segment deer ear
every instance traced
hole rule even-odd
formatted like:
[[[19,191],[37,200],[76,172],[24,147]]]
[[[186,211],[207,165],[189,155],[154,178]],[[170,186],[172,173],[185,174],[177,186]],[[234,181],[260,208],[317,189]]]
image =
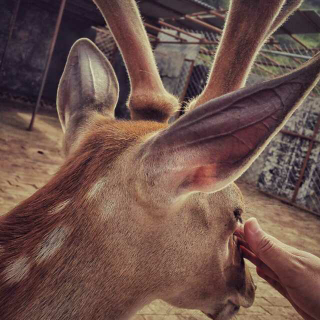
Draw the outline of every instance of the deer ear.
[[[68,139],[72,137],[78,126],[81,125],[91,111],[96,111],[108,116],[113,117],[116,104],[118,100],[119,90],[119,85],[112,66],[102,52],[89,39],[80,39],[71,48],[63,74],[60,80],[57,97],[57,105],[59,118],[64,132],[68,132]]]
[[[239,177],[252,163],[259,155],[270,141],[279,131],[288,119],[319,80],[320,74],[320,53],[302,68],[286,76],[262,83],[252,87],[242,89],[212,100],[183,116],[170,127],[149,139],[144,146],[142,159],[147,160],[142,162],[149,166],[146,176],[150,178],[154,185],[158,185],[164,190],[169,190],[173,194],[183,194],[189,192],[215,192],[221,190]]]

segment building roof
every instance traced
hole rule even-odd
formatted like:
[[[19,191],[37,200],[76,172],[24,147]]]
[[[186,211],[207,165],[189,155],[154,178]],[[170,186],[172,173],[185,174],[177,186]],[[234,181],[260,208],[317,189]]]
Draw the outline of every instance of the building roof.
[[[170,23],[182,28],[203,31],[208,31],[205,27],[188,20],[182,19],[186,14],[214,10],[215,8],[198,0],[139,0],[139,7],[142,15],[147,19],[155,22],[160,18],[172,20]],[[293,34],[320,33],[320,17],[314,10],[298,10],[276,33],[287,33],[287,31]],[[104,19],[96,7],[92,0],[67,0],[65,11],[73,14],[93,25],[97,26],[101,26],[105,25]],[[202,20],[222,29],[223,26],[223,20],[209,15]],[[36,1],[39,6],[40,2],[47,7],[58,8],[60,4],[60,1],[44,0]]]

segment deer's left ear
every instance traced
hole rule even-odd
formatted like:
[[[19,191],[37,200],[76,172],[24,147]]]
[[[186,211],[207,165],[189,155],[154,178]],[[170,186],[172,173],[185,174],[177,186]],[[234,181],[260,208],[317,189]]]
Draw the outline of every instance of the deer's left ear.
[[[63,74],[60,80],[57,97],[57,106],[59,118],[63,129],[66,135],[65,139],[68,139],[67,144],[72,143],[73,137],[76,133],[78,127],[81,126],[92,111],[96,111],[108,116],[113,117],[116,104],[118,100],[119,90],[119,85],[112,66],[102,52],[89,39],[80,39],[71,48]]]

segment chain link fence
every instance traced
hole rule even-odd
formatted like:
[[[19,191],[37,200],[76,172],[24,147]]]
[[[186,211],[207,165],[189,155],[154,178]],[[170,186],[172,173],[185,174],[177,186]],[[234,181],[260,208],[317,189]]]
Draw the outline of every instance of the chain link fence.
[[[192,74],[193,70],[193,65],[194,61],[193,60],[185,59],[184,62],[179,79],[172,93],[176,96],[180,98],[182,102],[185,98],[190,82],[190,78]]]
[[[115,53],[117,49],[117,47],[112,34],[108,29],[104,28],[99,28],[91,27],[96,31],[96,35],[95,42],[98,47],[105,55],[111,63],[113,62],[113,58]]]

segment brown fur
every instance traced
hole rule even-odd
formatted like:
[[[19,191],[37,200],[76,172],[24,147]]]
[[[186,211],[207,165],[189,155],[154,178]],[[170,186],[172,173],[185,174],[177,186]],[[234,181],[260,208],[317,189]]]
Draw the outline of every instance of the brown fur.
[[[184,307],[183,303],[172,296],[172,284],[177,283],[183,284],[187,280],[185,271],[177,269],[178,265],[183,265],[184,255],[180,255],[179,245],[167,240],[171,233],[180,230],[174,225],[167,225],[163,219],[137,215],[136,209],[131,208],[133,216],[127,218],[123,211],[117,212],[116,223],[107,218],[106,223],[98,215],[100,201],[90,200],[86,197],[88,189],[102,176],[109,176],[110,183],[115,182],[108,172],[119,162],[130,157],[130,147],[135,148],[138,141],[156,131],[165,129],[165,125],[153,122],[131,122],[111,120],[97,114],[83,135],[81,144],[68,159],[56,176],[44,187],[1,219],[0,245],[4,250],[0,266],[0,314],[6,319],[35,319],[54,317],[58,319],[116,319],[126,318],[128,312],[132,315],[132,304],[135,308],[143,302],[150,302],[150,292],[164,292],[159,296],[172,303]],[[201,201],[191,198],[184,205],[183,213],[190,205],[200,212],[194,212],[192,217],[172,213],[177,223],[190,225],[189,234],[194,233],[194,240],[182,246],[192,254],[194,245],[200,240],[196,235],[204,224],[210,233],[216,222],[204,215]],[[45,236],[60,225],[72,228],[71,234],[63,245],[65,249],[58,252],[52,258],[40,263],[35,260],[36,251]],[[21,256],[26,257],[30,266],[30,272],[26,278],[16,283],[8,283],[4,278],[8,264]],[[138,256],[144,253],[138,260],[142,264],[131,269],[134,255],[126,250],[128,265],[116,243],[122,240],[111,235],[116,227],[127,235],[131,246],[138,240],[137,249],[144,243],[145,250],[137,252]],[[215,288],[219,284],[209,281],[206,289],[184,294],[205,301],[211,298],[211,287]],[[146,271],[161,268],[163,273],[160,278],[149,279],[144,277]],[[57,204],[68,199],[73,200],[57,214],[50,213]],[[207,277],[207,273],[201,264],[195,264],[186,268],[194,271]],[[236,222],[232,216],[225,231],[221,230],[223,237],[235,229]],[[140,226],[150,231],[139,239],[132,238]],[[230,280],[230,285],[232,289],[235,283],[244,290],[245,286],[243,277],[239,277],[235,282]],[[229,190],[225,194],[215,195],[222,203],[233,191]],[[106,248],[96,245],[103,242],[106,237],[111,245]],[[203,237],[202,246],[210,246],[215,243]],[[115,284],[112,295],[105,296],[109,286]],[[225,207],[232,215],[233,206],[240,207],[241,203],[230,204],[230,208]],[[160,265],[157,261],[160,252],[166,257]],[[208,256],[208,265],[215,264],[215,258]],[[125,198],[121,201],[124,206],[132,206],[133,202],[126,203]],[[122,281],[116,274],[123,268]],[[166,241],[167,245],[159,247],[159,241]],[[149,209],[151,213],[155,210],[151,201]],[[233,275],[235,270],[231,269],[227,271]],[[106,186],[109,195],[113,192]],[[121,191],[126,193],[127,185]],[[85,184],[87,189],[78,187]],[[170,259],[173,253],[176,260]],[[156,255],[150,253],[160,250]],[[221,218],[227,215],[221,212]],[[80,307],[82,302],[86,307]],[[239,191],[235,190],[240,197]]]
[[[167,94],[156,94],[150,95],[147,93],[143,93],[135,92],[131,96],[129,102],[129,108],[131,112],[131,118],[135,120],[143,120],[156,121],[162,123],[166,123],[171,116],[178,110],[179,106],[175,97],[171,95]]]
[[[88,211],[94,211],[94,205],[86,200],[86,191],[102,176],[110,169],[114,160],[121,155],[123,151],[133,144],[142,136],[163,129],[164,125],[154,122],[115,121],[96,114],[88,131],[82,138],[81,145],[68,159],[53,179],[45,186],[6,215],[0,218],[0,247],[4,249],[4,253],[1,257],[0,266],[0,306],[1,316],[5,319],[15,319],[15,315],[20,315],[21,310],[16,308],[16,301],[24,300],[24,307],[31,307],[39,291],[43,293],[42,282],[48,272],[46,264],[36,265],[33,260],[34,256],[34,250],[51,230],[61,224],[76,226],[83,224],[83,214]],[[32,264],[31,273],[27,280],[22,281],[14,285],[8,285],[3,278],[8,263],[22,256],[26,256]],[[68,205],[58,214],[49,214],[57,204],[72,198],[72,205]],[[86,189],[81,188],[82,185],[86,185]],[[57,256],[57,260],[64,258]],[[74,236],[79,233],[74,231]]]

